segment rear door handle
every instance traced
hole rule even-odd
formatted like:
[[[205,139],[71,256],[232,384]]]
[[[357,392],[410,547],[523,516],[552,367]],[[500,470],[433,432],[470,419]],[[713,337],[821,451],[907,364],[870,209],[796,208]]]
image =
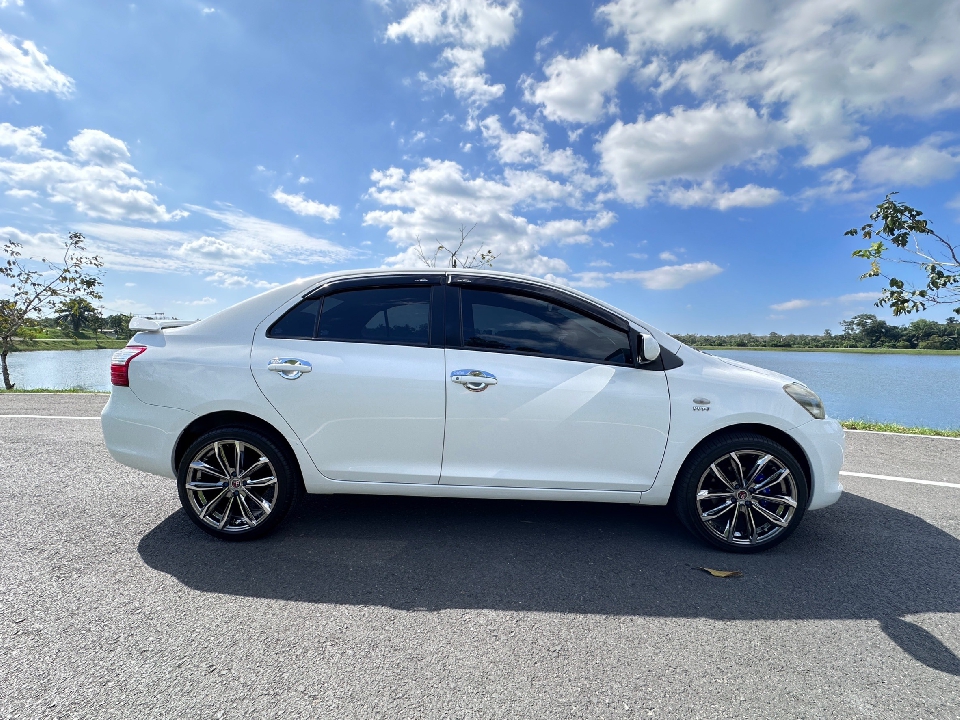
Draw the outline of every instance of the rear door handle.
[[[493,374],[480,370],[466,369],[451,371],[451,381],[455,383],[463,385],[466,389],[475,392],[479,392],[484,390],[489,386],[497,384],[497,379]]]
[[[296,358],[282,358],[278,357],[271,359],[268,363],[267,370],[279,373],[281,378],[293,380],[298,378],[303,374],[308,373],[312,371],[312,364],[308,361]]]

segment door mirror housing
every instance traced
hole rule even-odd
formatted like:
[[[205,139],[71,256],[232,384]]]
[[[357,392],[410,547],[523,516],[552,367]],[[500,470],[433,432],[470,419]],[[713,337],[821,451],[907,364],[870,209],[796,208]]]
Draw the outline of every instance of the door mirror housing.
[[[638,364],[647,364],[657,359],[660,355],[660,345],[652,335],[642,332],[638,332],[638,349],[639,353]]]

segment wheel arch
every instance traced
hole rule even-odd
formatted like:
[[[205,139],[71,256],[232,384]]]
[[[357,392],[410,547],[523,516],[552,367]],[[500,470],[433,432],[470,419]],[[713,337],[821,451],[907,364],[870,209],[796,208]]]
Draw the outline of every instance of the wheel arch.
[[[792,454],[803,470],[808,483],[808,506],[813,497],[814,481],[810,460],[803,448],[789,433],[773,426],[760,423],[739,423],[720,428],[701,439],[687,454],[677,473],[678,478],[683,471],[692,456],[704,445],[725,435],[748,432],[763,436],[782,445]],[[671,489],[669,503],[673,502],[676,482]]]
[[[217,411],[199,417],[192,421],[181,433],[175,444],[171,460],[175,476],[178,474],[180,464],[186,451],[194,441],[205,433],[218,427],[241,426],[263,433],[287,452],[293,466],[299,474],[302,482],[302,470],[296,453],[284,435],[267,421],[254,415],[239,411]]]

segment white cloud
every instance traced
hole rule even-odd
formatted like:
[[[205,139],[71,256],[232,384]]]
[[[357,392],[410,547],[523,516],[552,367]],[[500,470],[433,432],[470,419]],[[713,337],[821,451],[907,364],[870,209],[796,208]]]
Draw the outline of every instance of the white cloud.
[[[736,207],[762,207],[778,202],[783,197],[780,191],[774,188],[764,187],[751,184],[730,191],[723,186],[716,186],[711,180],[689,187],[675,187],[667,189],[664,196],[669,204],[681,207],[711,207],[722,211]]]
[[[924,186],[936,181],[951,179],[960,169],[960,150],[953,148],[943,149],[939,147],[941,138],[935,136],[918,145],[911,147],[896,147],[884,146],[875,148],[859,161],[858,174],[864,181],[874,185],[881,185],[893,188],[907,185]]]
[[[305,176],[301,176],[298,180],[298,184],[306,184],[312,182],[313,180],[312,178]]]
[[[402,19],[389,25],[386,31],[386,38],[396,41],[405,38],[417,43],[440,44],[448,45],[441,54],[440,61],[450,66],[448,71],[431,80],[423,74],[422,79],[437,86],[450,88],[471,110],[471,126],[478,110],[504,93],[504,84],[490,84],[488,75],[484,73],[486,50],[507,45],[513,37],[520,14],[519,3],[514,0],[505,3],[494,0],[428,0],[419,3]]]
[[[187,306],[202,306],[215,304],[218,302],[215,298],[205,297],[199,300],[187,301],[174,301],[174,304],[182,305]]]
[[[41,127],[37,126],[19,128],[5,122],[0,124],[0,147],[12,148],[15,155],[30,156],[55,157],[59,155],[55,151],[43,148],[42,143],[45,137]]]
[[[219,221],[226,228],[215,236],[227,244],[247,252],[246,257],[252,258],[266,255],[268,262],[292,262],[304,264],[341,262],[354,256],[353,251],[329,240],[312,236],[299,229],[251,216],[233,208],[213,209],[189,205],[190,209]]]
[[[447,43],[484,49],[508,44],[513,37],[520,14],[519,3],[514,1],[503,3],[492,0],[429,0],[417,4],[403,19],[388,26],[385,34],[389,39],[396,40],[406,37],[416,43]]]
[[[120,224],[96,223],[82,224],[77,228],[89,238],[91,248],[103,257],[108,268],[136,271],[193,273],[198,272],[223,273],[222,282],[229,276],[239,276],[234,269],[280,263],[325,264],[340,262],[354,256],[353,251],[328,240],[312,236],[298,229],[245,214],[233,208],[212,209],[196,206],[189,206],[197,215],[210,218],[216,222],[203,232],[134,227]]]
[[[679,259],[674,253],[667,251],[659,253],[659,259],[663,261],[670,261],[675,262]]]
[[[316,201],[305,199],[303,193],[289,194],[283,192],[283,188],[279,187],[270,197],[299,215],[320,217],[328,223],[340,217],[340,210],[338,206],[322,204]]]
[[[67,143],[77,161],[81,163],[93,164],[108,167],[120,167],[126,170],[134,170],[129,164],[130,154],[125,143],[100,130],[84,129]]]
[[[626,37],[635,66],[640,69],[640,77],[666,91],[680,84],[706,102],[749,100],[780,116],[788,130],[806,145],[808,165],[821,165],[867,147],[870,141],[862,135],[861,121],[894,113],[923,116],[960,106],[960,43],[955,42],[960,26],[960,5],[953,0],[924,0],[915,4],[891,0],[786,0],[774,3],[757,0],[615,0],[598,9],[598,15],[608,23],[611,33]],[[704,45],[724,46],[733,57],[728,61]]]
[[[724,105],[707,105],[693,110],[677,107],[669,114],[659,114],[648,120],[641,115],[635,123],[615,122],[597,145],[603,168],[611,177],[621,199],[643,205],[652,193],[654,185],[671,179],[706,180],[726,166],[739,164],[790,143],[790,138],[782,126],[762,116],[743,102],[732,102]]]
[[[589,46],[579,57],[571,58],[560,55],[549,61],[544,67],[547,79],[539,84],[529,77],[522,79],[526,101],[541,105],[544,114],[549,120],[582,123],[593,123],[617,107],[611,98],[619,82],[627,71],[628,63],[617,51],[611,48],[600,49],[596,46]]]
[[[639,281],[646,289],[655,290],[671,290],[683,288],[687,285],[705,280],[722,272],[722,268],[711,262],[702,261],[677,265],[670,265],[644,271],[623,271],[609,274],[612,279],[623,281]]]
[[[181,209],[169,212],[147,188],[147,184],[136,175],[136,170],[128,163],[129,153],[123,142],[100,131],[85,129],[67,143],[72,155],[66,155],[44,148],[40,144],[44,136],[39,127],[18,128],[5,124],[0,127],[0,145],[14,148],[14,158],[0,158],[0,183],[8,185],[15,190],[29,190],[43,192],[49,201],[73,205],[79,211],[89,216],[118,220],[135,220],[153,222],[176,220],[189,214]],[[30,161],[19,157],[32,156]]]
[[[246,276],[227,273],[220,271],[204,279],[221,287],[230,289],[251,287],[261,289],[267,289],[279,286],[279,283],[273,283],[262,280],[251,280]]]
[[[23,189],[11,189],[6,191],[5,190],[5,194],[13,197],[20,198],[36,198],[40,196],[36,191]]]
[[[270,261],[270,255],[262,247],[239,246],[218,237],[203,236],[184,242],[175,252],[190,261],[197,261],[204,265],[250,265]]]
[[[877,292],[861,292],[859,293],[853,293],[831,298],[811,299],[795,299],[781,303],[774,304],[770,305],[770,308],[777,311],[791,311],[816,306],[828,306],[838,304],[844,305],[859,304],[867,302],[871,303],[875,302],[878,297]]]
[[[49,63],[46,55],[39,50],[33,42],[0,32],[0,91],[4,88],[18,89],[35,92],[52,92],[62,97],[69,96],[75,87],[72,79],[55,68]]]
[[[612,224],[617,217],[609,211],[594,212],[583,219],[567,218],[534,223],[521,214],[522,209],[536,208],[547,210],[564,205],[581,209],[583,192],[574,185],[553,180],[537,172],[507,169],[501,178],[468,177],[458,163],[427,159],[423,165],[408,173],[397,167],[372,173],[374,184],[367,196],[384,207],[364,214],[364,224],[386,227],[388,237],[402,249],[401,253],[386,260],[389,265],[417,265],[415,247],[418,235],[426,246],[432,247],[435,240],[445,244],[459,241],[459,227],[477,225],[468,243],[471,254],[482,244],[498,253],[497,266],[538,275],[567,273],[569,269],[564,260],[543,254],[548,244],[590,242],[592,234]]]

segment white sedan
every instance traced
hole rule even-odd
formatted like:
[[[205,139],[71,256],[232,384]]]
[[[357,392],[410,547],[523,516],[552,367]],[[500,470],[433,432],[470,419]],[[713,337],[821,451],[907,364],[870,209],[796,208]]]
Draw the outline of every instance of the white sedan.
[[[115,459],[133,468],[176,479],[185,513],[203,530],[222,539],[256,538],[274,529],[302,492],[610,502],[673,506],[682,523],[699,538],[728,551],[749,552],[769,548],[792,534],[806,511],[830,505],[840,498],[844,434],[813,391],[789,377],[696,351],[634,317],[577,291],[520,275],[462,270],[397,271],[373,270],[329,274],[276,288],[191,325],[134,318],[135,337],[111,361],[112,395],[101,416],[106,445]]]

